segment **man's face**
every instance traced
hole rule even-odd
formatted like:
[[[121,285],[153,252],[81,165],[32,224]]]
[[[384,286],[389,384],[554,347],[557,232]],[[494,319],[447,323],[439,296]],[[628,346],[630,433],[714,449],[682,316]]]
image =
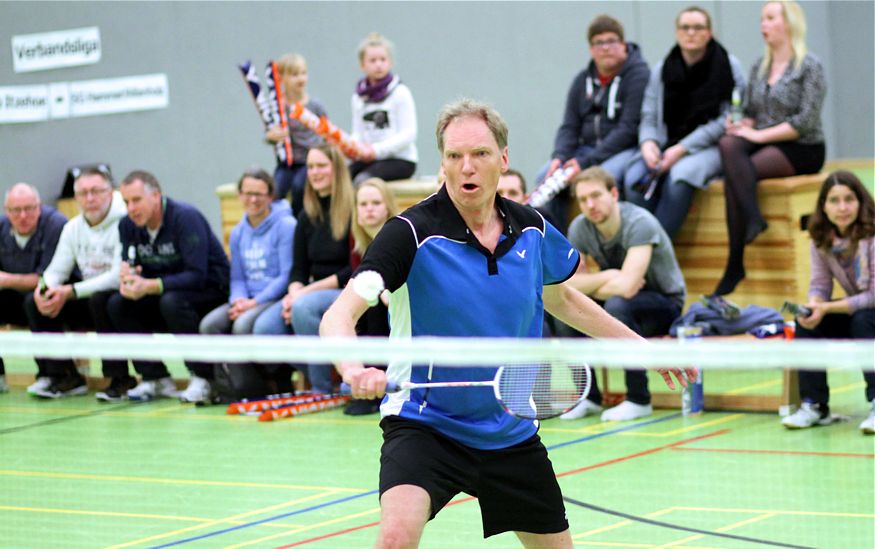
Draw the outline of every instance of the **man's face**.
[[[504,198],[521,204],[524,203],[526,197],[524,192],[523,185],[518,176],[513,174],[505,174],[500,176],[497,188],[497,193]]]
[[[627,50],[625,42],[621,41],[620,37],[615,32],[605,32],[593,36],[590,42],[590,54],[600,74],[607,75],[613,75],[617,73],[625,62],[627,58]]]
[[[604,183],[600,181],[590,180],[582,180],[575,184],[575,194],[580,210],[586,218],[596,225],[599,225],[610,219],[616,209],[618,198],[618,191],[615,187],[609,191]]]
[[[507,147],[501,150],[487,125],[482,119],[468,116],[453,119],[444,131],[444,148],[441,164],[445,174],[447,191],[456,206],[463,210],[479,210],[493,206],[499,177],[508,168],[508,158]]]
[[[36,230],[40,216],[40,200],[30,189],[24,186],[15,186],[8,194],[5,204],[5,210],[8,217],[15,232],[24,236],[30,235]]]
[[[145,227],[148,222],[156,219],[160,219],[161,193],[146,187],[142,181],[138,179],[126,185],[122,185],[120,192],[127,206],[128,215],[137,227]]]
[[[88,223],[93,225],[103,220],[108,212],[112,199],[112,188],[108,181],[98,174],[90,174],[79,177],[74,184],[74,196],[84,216]]]
[[[688,54],[695,55],[699,54],[705,51],[708,43],[712,37],[711,31],[708,27],[708,21],[704,14],[693,11],[685,12],[680,15],[676,29],[676,38],[678,45],[682,51]]]

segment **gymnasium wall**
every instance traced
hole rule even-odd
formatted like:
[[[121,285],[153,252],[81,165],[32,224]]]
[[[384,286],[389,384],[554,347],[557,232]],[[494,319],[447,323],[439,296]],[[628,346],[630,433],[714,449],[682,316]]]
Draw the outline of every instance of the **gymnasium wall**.
[[[260,67],[269,59],[294,50],[309,60],[311,94],[324,101],[334,123],[350,128],[350,96],[359,74],[356,46],[368,32],[379,31],[396,43],[396,71],[410,87],[416,100],[419,128],[420,175],[435,174],[438,165],[433,130],[436,113],[443,104],[464,95],[491,101],[510,123],[510,162],[530,178],[549,157],[569,84],[588,59],[585,28],[592,17],[606,11],[624,22],[628,41],[638,42],[649,64],[665,56],[673,42],[673,19],[690,2],[643,1],[627,2],[0,2],[0,87],[166,73],[169,81],[169,108],[158,110],[28,123],[0,125],[0,192],[19,180],[35,184],[49,202],[59,193],[67,167],[92,160],[109,162],[118,178],[136,167],[154,171],[169,195],[198,205],[218,231],[219,211],[214,186],[236,179],[243,169],[255,164],[273,169],[272,149],[262,142],[262,125],[235,65],[250,58]],[[809,46],[824,62],[829,80],[824,116],[829,158],[875,158],[873,102],[873,3],[869,1],[804,1],[809,27]],[[10,43],[14,35],[99,26],[103,58],[95,65],[15,74]],[[764,47],[759,33],[760,2],[711,1],[698,3],[713,13],[715,36],[749,68]]]

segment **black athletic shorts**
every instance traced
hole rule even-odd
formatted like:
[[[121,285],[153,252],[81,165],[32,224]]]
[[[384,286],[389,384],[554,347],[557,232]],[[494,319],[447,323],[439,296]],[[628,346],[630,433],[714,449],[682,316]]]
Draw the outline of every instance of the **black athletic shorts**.
[[[479,498],[484,538],[507,531],[517,531],[539,534],[558,533],[568,529],[562,495],[546,450],[537,434],[517,445],[497,450],[479,450],[465,446],[420,423],[395,416],[388,416],[381,421],[384,440],[381,452],[380,495],[391,488],[401,485],[415,485],[427,491],[431,499],[431,519],[460,491]]]

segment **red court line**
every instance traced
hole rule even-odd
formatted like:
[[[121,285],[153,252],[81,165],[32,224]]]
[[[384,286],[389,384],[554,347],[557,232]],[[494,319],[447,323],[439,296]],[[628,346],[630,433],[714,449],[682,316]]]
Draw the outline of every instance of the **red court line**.
[[[559,478],[589,470],[606,466],[668,449],[679,449],[677,447],[697,441],[728,433],[730,429],[723,429],[711,433],[679,441],[669,444],[619,458],[584,467],[569,471],[556,475]],[[274,549],[286,549],[303,545],[367,528],[377,526],[380,522],[372,522],[366,524],[299,541],[291,544],[280,546]],[[469,502],[477,499],[473,497],[468,497],[448,503],[447,507]]]
[[[723,429],[711,433],[679,441],[626,456],[595,464],[565,472],[557,475],[557,479],[567,476],[594,469],[618,463],[664,450],[669,449],[675,449],[680,446],[700,440],[728,433],[729,429]]]
[[[711,452],[734,453],[767,454],[784,455],[824,456],[829,457],[853,457],[875,459],[875,454],[838,453],[822,452],[791,451],[775,450],[736,449],[704,448],[686,448],[680,447],[671,449],[675,450],[686,451]]]

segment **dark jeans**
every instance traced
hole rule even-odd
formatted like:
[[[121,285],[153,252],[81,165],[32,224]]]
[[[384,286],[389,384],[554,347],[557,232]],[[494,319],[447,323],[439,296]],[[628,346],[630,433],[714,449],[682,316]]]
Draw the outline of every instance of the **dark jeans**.
[[[15,290],[5,289],[0,290],[0,324],[10,324],[23,326],[28,324],[27,318],[24,309],[24,299],[26,294]],[[5,375],[5,368],[2,357],[0,355],[0,375]]]
[[[296,218],[303,207],[303,202],[304,188],[306,184],[306,164],[294,164],[290,167],[283,164],[277,164],[274,174],[275,188],[275,194],[278,199],[286,198],[291,191],[291,197],[290,201],[293,214]]]
[[[226,302],[228,294],[217,289],[205,289],[197,291],[168,291],[159,296],[148,296],[136,301],[126,299],[117,292],[108,297],[107,312],[115,330],[120,333],[144,333],[167,332],[177,334],[197,334],[201,318],[213,309]],[[141,374],[144,380],[154,380],[170,376],[166,367],[161,361],[134,360],[133,363],[136,371]],[[211,380],[214,376],[212,365],[200,362],[186,361],[186,366],[194,375]]]
[[[33,294],[26,294],[24,303],[24,307],[30,329],[34,332],[63,332],[67,330],[87,330],[92,328],[93,324],[91,320],[87,299],[68,300],[56,318],[50,318],[42,315],[37,308]],[[78,375],[75,362],[71,358],[61,359],[50,359],[36,357],[36,361],[38,370],[37,377],[49,377],[57,379]]]
[[[647,172],[646,165],[642,159],[632,165],[626,173],[625,190],[625,200],[644,208],[653,213],[670,238],[674,238],[686,219],[691,205],[695,189],[693,186],[684,181],[673,181],[669,172],[663,175],[654,195],[649,200],[645,200],[644,194],[635,188],[634,184],[641,180]]]
[[[611,297],[602,304],[606,311],[642,337],[650,337],[668,335],[671,324],[681,315],[682,307],[675,299],[654,291],[642,290],[629,299],[618,296]],[[638,404],[645,405],[651,403],[651,395],[649,391],[646,369],[624,369],[626,389],[626,400]],[[601,405],[602,395],[597,383],[597,376],[593,375],[593,382],[588,399]],[[563,336],[586,337],[563,324],[559,323],[557,330]]]
[[[797,325],[795,337],[801,339],[818,338],[841,339],[860,339],[871,340],[875,339],[875,309],[864,309],[851,314],[831,314],[825,315],[819,325],[812,330]],[[803,400],[819,404],[822,413],[828,413],[829,392],[826,370],[799,370],[799,383],[800,395]],[[863,373],[866,384],[865,395],[867,401],[871,402],[875,397],[875,371],[864,371]]]

